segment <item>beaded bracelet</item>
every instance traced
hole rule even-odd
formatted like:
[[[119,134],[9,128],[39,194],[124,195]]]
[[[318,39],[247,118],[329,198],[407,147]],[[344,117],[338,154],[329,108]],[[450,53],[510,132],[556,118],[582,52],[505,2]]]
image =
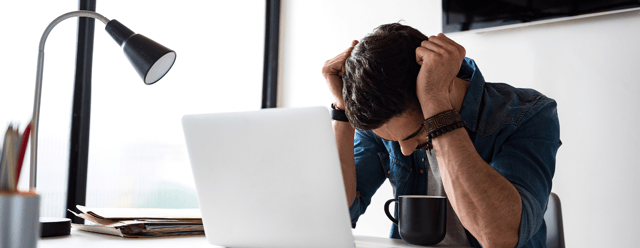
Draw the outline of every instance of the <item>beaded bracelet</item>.
[[[433,149],[432,140],[437,137],[454,130],[465,126],[465,123],[462,119],[459,113],[454,109],[448,110],[428,118],[423,123],[425,131],[427,132],[427,143],[425,147],[426,150],[429,151]]]

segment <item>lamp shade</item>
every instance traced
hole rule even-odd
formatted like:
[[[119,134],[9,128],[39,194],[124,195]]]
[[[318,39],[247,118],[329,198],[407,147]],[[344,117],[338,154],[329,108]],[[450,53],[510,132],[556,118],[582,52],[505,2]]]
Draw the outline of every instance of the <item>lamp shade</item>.
[[[140,34],[136,34],[115,19],[108,22],[105,29],[118,44],[123,48],[123,52],[144,82],[148,85],[155,83],[159,80],[170,70],[176,59],[176,52]]]

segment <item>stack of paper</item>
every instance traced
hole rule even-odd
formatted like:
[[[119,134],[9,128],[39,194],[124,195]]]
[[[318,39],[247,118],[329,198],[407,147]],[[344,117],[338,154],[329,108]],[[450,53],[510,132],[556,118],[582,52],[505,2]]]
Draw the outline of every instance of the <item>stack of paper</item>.
[[[78,205],[77,207],[82,213],[70,212],[79,217],[94,223],[85,225],[79,224],[73,224],[74,228],[85,231],[114,235],[124,237],[149,237],[168,236],[191,235],[203,235],[204,231],[202,223],[201,214],[199,209],[161,209],[139,208],[90,208]]]

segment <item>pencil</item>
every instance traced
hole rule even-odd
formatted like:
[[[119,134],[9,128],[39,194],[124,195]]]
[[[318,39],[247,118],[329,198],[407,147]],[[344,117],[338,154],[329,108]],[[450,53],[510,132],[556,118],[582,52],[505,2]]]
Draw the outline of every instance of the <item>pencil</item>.
[[[16,183],[16,188],[19,181],[21,170],[23,163],[26,150],[32,126],[31,122],[29,122],[29,123],[25,129],[23,134],[22,137],[19,151],[18,158],[15,185]]]
[[[13,132],[12,131],[13,127],[10,124],[5,134],[3,142],[3,150],[1,155],[2,157],[0,167],[0,190],[8,190],[9,188],[8,177],[9,179],[9,170],[12,165],[11,165],[9,160],[11,156],[10,148],[12,147],[10,142],[10,138]]]

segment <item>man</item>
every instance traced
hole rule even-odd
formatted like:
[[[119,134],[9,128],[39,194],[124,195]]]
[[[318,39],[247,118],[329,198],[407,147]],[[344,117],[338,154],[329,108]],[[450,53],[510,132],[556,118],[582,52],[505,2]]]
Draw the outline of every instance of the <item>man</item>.
[[[369,205],[372,195],[388,177],[394,189],[394,197],[401,195],[446,195],[450,204],[447,215],[447,234],[442,244],[482,247],[546,247],[546,228],[543,218],[551,188],[556,152],[560,145],[558,120],[555,101],[532,89],[517,89],[506,84],[486,83],[475,62],[465,56],[465,49],[444,35],[427,37],[411,27],[395,23],[380,26],[360,41],[353,41],[350,48],[324,64],[323,74],[336,101],[332,104],[334,117],[333,126],[337,141],[353,226]],[[454,125],[428,134],[424,124],[426,119],[450,110],[465,122],[463,128]],[[400,238],[396,225],[392,225],[391,238]],[[347,118],[339,117],[344,112]]]

